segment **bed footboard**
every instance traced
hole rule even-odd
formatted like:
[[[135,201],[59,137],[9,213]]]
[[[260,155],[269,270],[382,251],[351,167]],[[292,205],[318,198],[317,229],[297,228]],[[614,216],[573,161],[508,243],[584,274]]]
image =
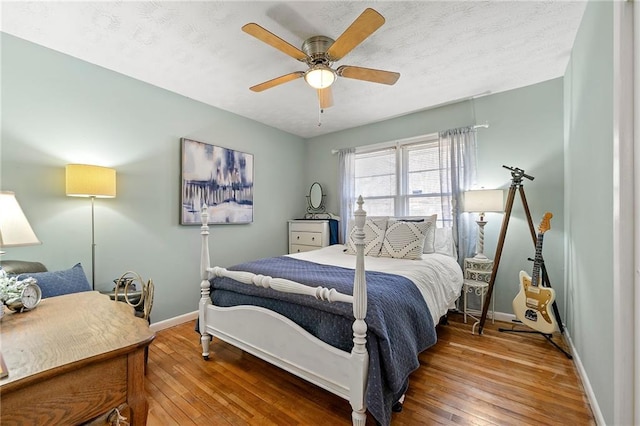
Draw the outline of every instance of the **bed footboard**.
[[[224,268],[210,266],[208,242],[209,231],[207,207],[203,205],[201,234],[202,240],[200,274],[202,280],[200,285],[201,297],[199,304],[199,329],[201,334],[202,356],[207,360],[209,356],[209,344],[212,336],[216,336],[271,363],[310,381],[348,400],[352,407],[352,421],[354,425],[364,426],[366,422],[366,391],[369,356],[366,347],[367,326],[365,319],[367,308],[367,297],[364,267],[364,226],[367,213],[362,209],[363,199],[359,196],[355,219],[354,241],[356,248],[356,262],[353,295],[344,294],[325,287],[312,287],[294,281],[240,271],[230,271]],[[341,351],[322,342],[279,314],[251,307],[221,308],[211,305],[209,278],[226,276],[244,284],[270,288],[277,291],[305,295],[327,302],[344,302],[352,304],[354,317],[353,330],[353,348],[351,353]],[[269,335],[269,327],[277,329],[276,334],[295,340],[297,345],[306,349],[302,353],[322,352],[333,362],[314,362],[309,355],[293,355],[286,350],[286,346],[265,341],[260,337]],[[251,331],[238,324],[246,321],[251,325]]]

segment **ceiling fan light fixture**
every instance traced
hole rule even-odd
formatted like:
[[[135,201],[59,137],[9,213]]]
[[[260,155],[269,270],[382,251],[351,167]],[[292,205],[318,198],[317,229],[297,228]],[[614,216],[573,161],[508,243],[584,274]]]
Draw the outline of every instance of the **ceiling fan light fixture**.
[[[316,89],[323,89],[332,85],[336,78],[336,74],[335,71],[326,65],[322,64],[317,64],[308,69],[305,73],[304,77],[306,82],[312,87]]]

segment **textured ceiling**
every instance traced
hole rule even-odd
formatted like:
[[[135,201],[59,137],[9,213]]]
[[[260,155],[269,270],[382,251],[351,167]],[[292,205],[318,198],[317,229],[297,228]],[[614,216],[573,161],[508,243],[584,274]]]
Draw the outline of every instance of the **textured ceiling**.
[[[1,14],[2,31],[185,96],[306,138],[387,119],[453,101],[517,88],[563,76],[586,2],[582,1],[422,1],[400,2],[339,1],[257,2],[235,1],[177,2],[152,1],[62,2],[2,2]],[[333,86],[334,106],[320,114],[316,92],[299,79],[259,93],[250,92],[249,87],[290,72],[306,70],[305,65],[241,31],[243,24],[255,22],[298,48],[310,36],[323,35],[336,39],[367,7],[372,7],[385,17],[386,23],[335,65],[352,65],[401,72],[400,80],[392,87],[340,77]]]

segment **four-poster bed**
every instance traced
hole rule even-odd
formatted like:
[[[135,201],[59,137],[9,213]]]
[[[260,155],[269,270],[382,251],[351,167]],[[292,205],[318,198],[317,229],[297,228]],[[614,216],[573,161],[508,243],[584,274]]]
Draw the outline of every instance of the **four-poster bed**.
[[[365,425],[367,409],[382,424],[389,424],[392,405],[398,401],[407,390],[409,374],[419,366],[418,353],[435,343],[435,324],[459,293],[462,282],[462,272],[453,258],[439,254],[427,255],[428,261],[367,257],[367,263],[375,266],[365,271],[365,232],[366,214],[362,208],[363,200],[359,197],[352,236],[355,247],[355,256],[343,253],[342,246],[332,246],[311,252],[255,261],[229,268],[210,267],[208,244],[209,231],[206,208],[202,213],[201,294],[198,323],[204,359],[208,358],[210,338],[217,337],[350,401],[353,425]],[[419,265],[435,262],[435,266],[427,266],[426,278],[416,278]],[[423,282],[442,274],[442,283],[430,289]],[[396,260],[401,265],[397,268],[403,276],[386,272]]]

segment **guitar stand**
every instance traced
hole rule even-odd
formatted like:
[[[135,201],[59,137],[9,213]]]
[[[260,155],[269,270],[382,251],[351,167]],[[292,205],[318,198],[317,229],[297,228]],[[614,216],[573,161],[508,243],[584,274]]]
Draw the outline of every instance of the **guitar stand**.
[[[536,232],[526,198],[523,186],[523,178],[533,181],[534,177],[526,174],[522,169],[502,165],[502,167],[511,171],[512,181],[508,194],[503,221],[495,256],[493,268],[486,295],[479,324],[478,333],[482,334],[488,311],[504,245],[506,235],[515,197],[516,189],[519,192],[529,227],[530,232],[534,246],[536,246],[537,242]],[[552,340],[550,335],[533,330],[515,330],[499,329],[499,331],[524,332],[537,333],[542,335],[555,346],[571,359],[571,355],[561,348]],[[564,329],[556,302],[554,301],[552,305],[553,311],[558,324],[560,334],[564,333]],[[543,259],[542,262],[542,285],[546,287],[551,287]]]
[[[499,328],[498,331],[500,332],[504,332],[523,333],[538,334],[542,336],[550,343],[554,346],[560,351],[569,359],[573,359],[572,355],[565,350],[556,343],[552,338],[552,334],[543,333],[535,330],[522,330]],[[514,320],[515,321],[512,327],[519,325],[520,321]]]
[[[552,340],[552,334],[548,333],[544,333],[534,330],[517,330],[512,327],[519,325],[525,325],[517,319],[513,321],[511,329],[499,328],[498,331],[501,332],[526,333],[534,334],[538,334],[544,337],[550,343],[554,346],[560,351],[569,359],[573,359],[572,355],[562,348],[556,342]],[[542,281],[544,282],[544,273],[543,271]],[[534,259],[529,258],[528,261],[534,261]],[[544,266],[544,261],[542,261],[542,266]],[[559,328],[561,326],[559,322]]]

